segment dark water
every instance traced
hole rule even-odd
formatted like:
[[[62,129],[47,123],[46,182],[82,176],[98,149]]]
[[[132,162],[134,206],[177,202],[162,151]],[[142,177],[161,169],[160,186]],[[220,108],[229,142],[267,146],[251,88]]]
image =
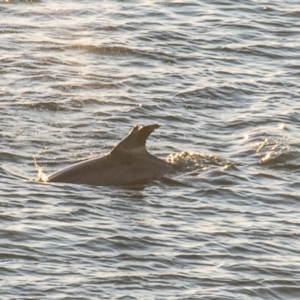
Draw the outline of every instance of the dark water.
[[[300,156],[299,152],[300,106],[300,8],[298,1],[46,1],[3,1],[0,5],[0,138],[0,289],[1,299],[300,299]],[[154,123],[164,125],[149,138],[148,150],[160,158],[167,158],[179,166],[179,172],[172,177],[173,181],[156,182],[137,189],[129,189],[59,184],[44,184],[33,182],[38,176],[38,169],[46,174],[83,159],[106,153],[136,124],[147,125]]]

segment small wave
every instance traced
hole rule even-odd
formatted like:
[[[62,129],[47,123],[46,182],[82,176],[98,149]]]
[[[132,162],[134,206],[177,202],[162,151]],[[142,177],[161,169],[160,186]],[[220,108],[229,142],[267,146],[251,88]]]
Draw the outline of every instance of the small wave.
[[[281,169],[296,170],[300,170],[300,157],[299,152],[295,151],[291,151],[284,153],[280,153],[274,152],[276,153],[269,152],[265,155],[261,161],[261,163],[274,169]]]
[[[37,103],[26,103],[21,105],[24,107],[32,110],[41,111],[43,110],[48,111],[67,111],[68,109],[62,106],[57,103],[53,102],[39,102]]]
[[[0,167],[7,175],[20,178],[22,179],[29,180],[29,177],[31,177],[19,168],[15,166],[8,164],[1,164]]]
[[[290,147],[286,140],[280,138],[272,137],[267,137],[262,141],[255,144],[256,150],[256,157],[260,158],[260,163],[265,164],[273,164],[277,159],[278,158],[284,154],[289,152],[290,151]]]
[[[39,3],[42,1],[40,0],[3,0],[4,3],[12,4],[15,3],[13,4],[22,3],[26,3],[30,4],[35,3]]]
[[[87,52],[96,54],[112,56],[120,56],[137,55],[139,51],[124,47],[114,47],[116,46],[110,47],[104,47],[106,46],[101,47],[90,45],[73,45],[71,46],[67,46],[66,49],[68,50],[87,51]]]
[[[72,84],[73,85],[67,84],[53,85],[52,88],[57,89],[64,92],[67,92],[75,90],[84,90],[89,89],[87,90],[94,89],[94,90],[101,89],[115,89],[119,88],[118,84],[105,83],[101,83],[95,82],[94,83],[90,83],[78,85]]]

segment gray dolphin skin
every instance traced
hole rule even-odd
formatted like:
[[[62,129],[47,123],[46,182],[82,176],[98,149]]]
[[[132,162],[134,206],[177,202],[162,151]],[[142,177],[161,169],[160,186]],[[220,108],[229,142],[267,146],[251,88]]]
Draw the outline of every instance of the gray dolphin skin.
[[[48,182],[55,182],[104,186],[122,186],[143,183],[161,179],[167,174],[175,171],[174,165],[158,158],[150,154],[146,148],[146,141],[150,134],[161,125],[154,124],[145,126],[134,126],[128,135],[118,144],[114,147],[110,153],[98,158],[92,159],[77,163],[54,173],[48,177]]]

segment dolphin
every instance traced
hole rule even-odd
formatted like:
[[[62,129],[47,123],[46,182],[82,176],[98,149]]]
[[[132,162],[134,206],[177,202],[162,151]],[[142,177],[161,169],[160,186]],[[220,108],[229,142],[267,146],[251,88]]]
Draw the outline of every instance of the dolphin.
[[[146,141],[150,134],[156,129],[161,126],[157,124],[143,126],[134,126],[127,136],[113,148],[111,152],[103,156],[83,161],[72,165],[56,172],[48,177],[48,182],[55,182],[79,184],[84,184],[100,186],[122,186],[140,184],[146,183],[155,180],[163,179],[164,175],[175,171],[174,165],[158,158],[148,152],[146,148]]]

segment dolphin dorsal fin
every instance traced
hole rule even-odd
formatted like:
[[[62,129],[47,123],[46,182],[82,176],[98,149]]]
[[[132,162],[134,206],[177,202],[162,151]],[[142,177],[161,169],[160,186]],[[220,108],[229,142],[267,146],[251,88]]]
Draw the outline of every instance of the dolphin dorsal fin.
[[[141,126],[137,126],[139,125],[134,126],[126,137],[119,143],[114,147],[110,153],[111,154],[115,154],[127,152],[128,153],[132,152],[133,153],[148,153],[146,149],[146,141],[150,134],[156,129],[160,127],[160,125],[156,124],[152,124],[154,125]]]

